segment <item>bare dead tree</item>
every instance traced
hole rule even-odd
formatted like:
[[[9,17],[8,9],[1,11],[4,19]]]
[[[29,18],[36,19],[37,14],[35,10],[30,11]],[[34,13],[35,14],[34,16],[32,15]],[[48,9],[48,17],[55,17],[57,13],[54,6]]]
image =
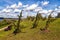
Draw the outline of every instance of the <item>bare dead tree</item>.
[[[21,32],[20,24],[22,15],[22,10],[19,17],[18,15],[18,20],[16,28],[13,33],[16,35],[17,33]]]

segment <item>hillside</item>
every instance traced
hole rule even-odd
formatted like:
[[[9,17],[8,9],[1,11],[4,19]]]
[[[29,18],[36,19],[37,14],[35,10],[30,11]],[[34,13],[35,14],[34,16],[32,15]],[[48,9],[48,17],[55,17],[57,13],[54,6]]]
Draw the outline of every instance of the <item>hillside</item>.
[[[60,18],[58,18],[58,19],[51,23],[48,29],[50,31],[42,32],[44,31],[40,31],[40,27],[41,28],[45,27],[46,21],[39,20],[38,23],[38,24],[37,28],[31,29],[33,21],[32,23],[32,21],[24,20],[21,22],[21,31],[23,32],[16,34],[18,35],[13,35],[12,33],[14,29],[13,27],[12,30],[8,31],[1,31],[0,34],[0,40],[60,40]]]

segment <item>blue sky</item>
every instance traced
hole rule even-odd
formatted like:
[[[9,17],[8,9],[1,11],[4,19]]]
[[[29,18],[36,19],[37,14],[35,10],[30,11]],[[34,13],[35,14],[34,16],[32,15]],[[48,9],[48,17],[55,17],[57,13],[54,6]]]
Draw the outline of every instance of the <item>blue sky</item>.
[[[40,11],[40,8],[41,10],[44,10],[44,11],[42,11],[43,12],[45,11],[47,13],[46,11],[49,11],[49,10],[55,10],[57,6],[60,7],[60,0],[0,0],[0,16],[2,16],[2,17],[7,17],[8,16],[8,17],[17,17],[18,14],[19,14],[19,11],[21,11],[23,8],[24,10],[28,10],[28,12],[24,11],[25,14],[24,15],[28,14],[29,13],[31,15],[32,14],[32,15],[36,15],[36,13],[37,11],[34,11],[37,10]],[[29,10],[34,10],[33,12]],[[32,13],[33,13],[33,14]],[[14,15],[14,16],[13,16]]]
[[[29,4],[30,5],[35,3],[39,3],[39,6],[41,6],[41,2],[44,1],[49,1],[49,3],[46,7],[45,5],[44,8],[51,9],[54,8],[55,5],[60,6],[60,0],[0,0],[0,9],[3,8],[4,8],[9,5],[11,5],[15,3],[17,4],[19,1],[23,3],[21,4]],[[49,8],[49,7],[50,7],[51,8]]]

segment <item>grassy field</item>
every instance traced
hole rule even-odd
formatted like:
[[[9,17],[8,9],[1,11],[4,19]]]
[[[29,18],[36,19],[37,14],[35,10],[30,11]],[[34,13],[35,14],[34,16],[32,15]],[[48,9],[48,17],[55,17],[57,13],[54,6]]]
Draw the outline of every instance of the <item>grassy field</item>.
[[[14,35],[11,33],[15,30],[12,28],[12,30],[8,31],[1,31],[0,34],[0,40],[60,40],[60,19],[58,17],[58,19],[51,23],[48,29],[50,31],[46,32],[40,31],[40,27],[41,28],[45,27],[46,21],[41,21],[43,20],[38,21],[38,23],[36,24],[38,24],[37,28],[31,29],[30,29],[32,26],[33,21],[32,23],[32,21],[24,20],[21,22],[21,31],[23,31],[17,34],[18,35]]]

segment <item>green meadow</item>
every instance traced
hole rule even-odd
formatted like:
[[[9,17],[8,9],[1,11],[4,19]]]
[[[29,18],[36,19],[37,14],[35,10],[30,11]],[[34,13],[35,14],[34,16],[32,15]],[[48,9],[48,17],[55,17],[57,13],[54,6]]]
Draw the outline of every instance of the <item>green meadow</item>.
[[[5,30],[0,31],[0,40],[60,40],[60,18],[56,18],[58,19],[56,20],[55,21],[50,23],[49,26],[48,30],[50,30],[45,32],[44,30],[44,32],[40,30],[40,28],[44,28],[46,24],[46,19],[45,21],[41,20],[37,21],[37,27],[33,29],[30,28],[34,25],[32,25],[34,21],[28,20],[22,20],[20,24],[21,26],[20,25],[21,31],[21,32],[16,35],[14,35],[12,34],[14,30],[14,26],[12,26],[12,29],[8,31],[3,31]],[[5,25],[7,24],[4,25],[1,27],[0,28],[2,28],[8,25]],[[15,23],[16,23],[16,22],[15,21]]]

